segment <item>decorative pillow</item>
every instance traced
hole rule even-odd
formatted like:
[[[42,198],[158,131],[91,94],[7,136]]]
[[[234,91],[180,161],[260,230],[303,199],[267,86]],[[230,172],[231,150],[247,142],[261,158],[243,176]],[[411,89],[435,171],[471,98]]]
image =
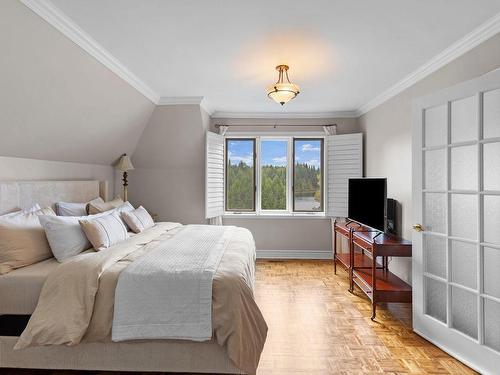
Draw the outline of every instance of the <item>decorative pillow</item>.
[[[104,201],[101,197],[97,197],[99,198],[96,198],[87,203],[86,208],[86,215],[91,214],[90,211],[91,210],[90,206],[93,205],[99,205],[105,202]],[[94,208],[93,210],[95,211]],[[94,212],[97,213],[99,212]]]
[[[120,206],[123,205],[124,201],[119,197],[118,197],[111,201],[105,202],[100,198],[90,202],[89,201],[88,208],[88,214],[95,214],[111,210]]]
[[[97,218],[89,220],[80,220],[79,222],[88,239],[91,243],[96,251],[101,251],[115,244],[124,240],[129,236],[126,228],[120,217],[120,213],[116,211]]]
[[[154,222],[148,211],[141,206],[136,209],[132,211],[126,212],[121,213],[122,218],[132,231],[136,233],[139,233],[150,227],[154,226]]]
[[[87,210],[86,208],[88,203],[73,203],[63,202],[59,202],[55,204],[56,208],[56,212],[58,216],[86,216],[87,214]]]
[[[30,265],[52,257],[49,245],[42,226],[40,225],[39,218],[40,215],[55,215],[54,211],[50,208],[45,208],[37,211],[0,218],[0,274],[4,274],[16,269]]]

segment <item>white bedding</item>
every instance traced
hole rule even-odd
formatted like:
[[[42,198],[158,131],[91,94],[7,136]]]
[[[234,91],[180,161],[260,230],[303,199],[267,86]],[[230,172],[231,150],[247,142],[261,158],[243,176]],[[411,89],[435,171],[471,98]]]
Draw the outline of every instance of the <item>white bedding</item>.
[[[177,235],[165,241],[154,250],[138,259],[126,268],[120,275],[115,293],[115,304],[112,333],[112,341],[120,341],[138,339],[181,339],[197,341],[204,341],[212,339],[212,286],[213,278],[232,234],[233,227],[197,225],[189,225],[181,229]]]

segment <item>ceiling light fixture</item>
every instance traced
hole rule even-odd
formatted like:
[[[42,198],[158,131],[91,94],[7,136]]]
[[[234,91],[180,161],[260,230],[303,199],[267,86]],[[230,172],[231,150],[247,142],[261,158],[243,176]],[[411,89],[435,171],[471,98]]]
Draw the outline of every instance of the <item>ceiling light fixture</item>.
[[[267,89],[267,95],[272,99],[278,103],[283,105],[296,97],[299,93],[299,86],[290,82],[288,75],[289,66],[285,65],[279,65],[275,67],[279,74],[278,79],[276,83]]]

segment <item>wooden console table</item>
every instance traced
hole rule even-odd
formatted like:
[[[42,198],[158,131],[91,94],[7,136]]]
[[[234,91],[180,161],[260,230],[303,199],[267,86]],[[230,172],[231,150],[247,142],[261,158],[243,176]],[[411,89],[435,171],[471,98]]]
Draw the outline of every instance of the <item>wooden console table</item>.
[[[376,303],[381,302],[401,302],[412,303],[412,287],[388,270],[388,257],[412,257],[412,247],[411,242],[393,235],[386,234],[375,229],[352,222],[339,223],[335,221],[332,228],[333,238],[334,273],[337,271],[337,263],[344,267],[349,275],[349,290],[352,294],[355,284],[370,298],[372,305],[372,321],[376,316]],[[337,253],[337,235],[347,239],[349,244],[349,253]],[[377,261],[381,257],[381,262]]]

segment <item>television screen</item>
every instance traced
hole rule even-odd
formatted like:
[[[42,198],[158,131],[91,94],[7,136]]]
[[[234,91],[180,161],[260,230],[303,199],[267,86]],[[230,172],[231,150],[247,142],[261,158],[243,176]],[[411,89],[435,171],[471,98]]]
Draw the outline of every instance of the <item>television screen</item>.
[[[381,231],[385,231],[386,221],[386,178],[355,178],[348,181],[348,218],[357,222],[371,227]]]

